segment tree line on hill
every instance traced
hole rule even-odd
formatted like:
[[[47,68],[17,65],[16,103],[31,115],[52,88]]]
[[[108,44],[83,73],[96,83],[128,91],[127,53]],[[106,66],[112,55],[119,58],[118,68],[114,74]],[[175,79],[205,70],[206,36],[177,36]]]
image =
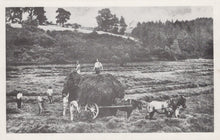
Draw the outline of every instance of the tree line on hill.
[[[7,22],[16,23],[22,23],[29,24],[34,26],[46,24],[52,24],[52,23],[47,21],[47,18],[45,14],[46,12],[43,7],[10,7],[6,8],[6,20]],[[99,31],[103,31],[118,34],[124,34],[126,29],[127,25],[123,16],[122,15],[119,21],[119,19],[116,15],[111,13],[110,9],[106,8],[105,8],[98,11],[98,15],[96,18],[98,26],[97,26],[95,30]],[[62,26],[62,27],[66,26],[67,27],[71,26],[76,29],[82,26],[74,22],[74,24],[73,25],[65,24],[70,18],[71,14],[70,12],[62,8],[58,8],[56,11],[57,15],[55,18],[56,18],[56,24]],[[27,20],[23,20],[23,14],[24,14],[26,13],[28,14],[28,18]]]
[[[165,23],[159,22],[149,22],[137,23],[137,25],[132,31],[132,36],[138,38],[143,42],[143,46],[149,53],[160,56],[165,56],[171,59],[192,58],[213,58],[213,18],[198,18],[190,21],[166,21]]]
[[[122,65],[126,64],[126,62],[160,60],[175,60],[193,58],[213,58],[213,18],[198,18],[194,20],[186,21],[166,21],[165,23],[161,22],[147,22],[137,23],[136,27],[132,30],[131,35],[132,36],[140,40],[136,42],[130,39],[126,39],[103,34],[99,34],[95,31],[89,34],[85,34],[71,31],[44,31],[38,28],[37,27],[38,23],[43,25],[46,21],[45,11],[40,7],[35,7],[33,8],[6,8],[6,20],[16,23],[16,22],[25,24],[22,29],[16,29],[6,26],[6,45],[7,61],[31,62],[42,63],[46,62],[63,63],[79,60],[85,62],[93,61],[97,58],[99,58],[104,62],[113,62]],[[123,34],[127,26],[123,17],[119,20],[116,15],[112,14],[109,9],[103,9],[98,12],[98,16],[96,17],[98,24],[96,30],[109,32],[119,34]],[[71,14],[67,11],[61,8],[57,8],[57,18],[60,20],[56,23],[62,26],[66,26],[66,22]],[[28,19],[25,21],[22,20],[22,13],[28,12]]]

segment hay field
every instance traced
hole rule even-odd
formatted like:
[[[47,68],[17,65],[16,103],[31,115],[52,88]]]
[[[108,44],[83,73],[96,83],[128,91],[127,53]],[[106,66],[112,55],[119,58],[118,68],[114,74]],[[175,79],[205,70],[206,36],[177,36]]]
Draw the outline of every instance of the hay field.
[[[115,133],[122,132],[185,132],[214,132],[214,101],[213,60],[197,59],[192,60],[174,61],[163,61],[140,63],[130,63],[123,68],[113,64],[104,64],[105,73],[109,73],[115,76],[126,88],[126,98],[142,99],[148,102],[152,100],[165,100],[171,97],[175,98],[178,95],[183,95],[187,97],[187,108],[181,112],[181,118],[168,118],[161,114],[157,114],[154,116],[155,120],[145,120],[146,109],[141,110],[143,111],[134,110],[129,119],[126,119],[126,113],[119,111],[116,116],[111,116],[99,118],[92,121],[74,120],[72,123],[69,119],[69,113],[66,118],[62,116],[62,104],[61,93],[64,81],[64,79],[73,68],[73,65],[39,65],[17,66],[7,66],[6,97],[7,104],[6,105],[6,129],[8,133],[70,133],[111,132]],[[49,85],[53,86],[55,94],[55,100],[54,104],[45,103],[47,110],[41,115],[37,115],[38,111],[36,97],[40,93],[45,93],[46,89]],[[22,110],[17,110],[16,108],[15,95],[14,97],[15,90],[22,90],[24,94],[24,102]],[[92,74],[92,64],[82,64],[82,75]]]

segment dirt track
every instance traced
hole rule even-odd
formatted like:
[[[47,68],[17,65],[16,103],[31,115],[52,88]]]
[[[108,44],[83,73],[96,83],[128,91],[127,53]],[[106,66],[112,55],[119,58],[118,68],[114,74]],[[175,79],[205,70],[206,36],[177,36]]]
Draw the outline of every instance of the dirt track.
[[[155,120],[145,120],[144,118],[146,111],[143,109],[140,113],[137,109],[133,112],[129,120],[126,119],[126,113],[119,111],[116,116],[112,116],[99,118],[91,122],[79,121],[70,122],[69,117],[62,117],[62,111],[61,92],[65,76],[71,71],[72,67],[71,65],[57,65],[23,66],[13,66],[7,67],[7,95],[12,95],[14,90],[23,90],[25,95],[24,104],[22,111],[15,110],[16,104],[13,102],[14,96],[7,96],[7,104],[6,108],[7,112],[7,132],[12,133],[22,133],[53,132],[67,133],[72,132],[205,132],[214,131],[214,105],[213,100],[214,96],[213,85],[213,60],[208,60],[198,59],[196,60],[188,60],[176,62],[159,62],[137,63],[128,64],[126,67],[118,67],[110,64],[104,65],[105,73],[112,73],[126,88],[126,98],[138,98],[146,101],[157,100],[165,100],[171,97],[175,98],[178,95],[185,95],[187,98],[187,108],[181,112],[181,117],[178,119],[173,117],[171,118],[167,118],[163,115],[155,115]],[[35,99],[35,95],[45,92],[49,84],[53,86],[56,94],[54,104],[46,104],[47,110],[45,113],[40,116],[37,115],[38,111]],[[90,70],[93,65],[83,65],[82,70],[82,74],[91,74]]]

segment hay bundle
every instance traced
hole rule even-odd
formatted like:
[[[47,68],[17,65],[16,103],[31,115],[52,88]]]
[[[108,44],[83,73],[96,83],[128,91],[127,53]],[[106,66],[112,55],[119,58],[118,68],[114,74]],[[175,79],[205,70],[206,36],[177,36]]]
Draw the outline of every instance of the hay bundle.
[[[124,96],[124,89],[122,85],[115,77],[110,74],[101,74],[99,75],[85,76],[81,81],[79,85],[80,89],[79,98],[79,102],[82,106],[83,105],[90,103],[95,103],[100,106],[105,106],[114,104],[115,98],[123,98]]]

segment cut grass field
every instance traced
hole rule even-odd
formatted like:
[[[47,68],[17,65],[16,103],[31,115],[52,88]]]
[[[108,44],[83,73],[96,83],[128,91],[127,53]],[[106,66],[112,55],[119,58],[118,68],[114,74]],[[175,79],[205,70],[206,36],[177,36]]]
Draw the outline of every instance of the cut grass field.
[[[131,98],[140,99],[148,102],[154,100],[166,100],[170,98],[175,98],[179,95],[184,95],[187,99],[187,108],[181,111],[180,118],[168,118],[163,114],[155,114],[153,121],[144,119],[146,112],[146,108],[140,111],[134,110],[130,118],[126,120],[126,113],[124,112],[118,111],[116,116],[100,117],[91,121],[86,121],[81,118],[86,117],[82,115],[80,120],[75,119],[72,123],[69,118],[69,114],[65,117],[62,116],[62,103],[61,92],[65,76],[74,68],[70,65],[49,65],[27,66],[11,66],[7,68],[7,93],[6,118],[7,124],[6,128],[8,133],[70,133],[111,132],[115,133],[120,132],[214,132],[214,102],[213,79],[213,61],[200,59],[201,60],[189,60],[174,62],[159,62],[137,63],[128,64],[126,67],[120,67],[110,64],[104,64],[105,69],[104,73],[109,73],[114,75],[126,88],[126,94],[125,98]],[[36,95],[44,93],[49,85],[53,86],[55,93],[55,100],[53,104],[46,103],[46,110],[42,115],[38,115],[38,109],[36,99]],[[16,107],[15,96],[12,95],[16,90],[22,90],[24,94],[24,102],[22,110],[17,110]],[[87,64],[85,65],[82,64],[82,75],[86,75],[91,74],[92,65]]]

